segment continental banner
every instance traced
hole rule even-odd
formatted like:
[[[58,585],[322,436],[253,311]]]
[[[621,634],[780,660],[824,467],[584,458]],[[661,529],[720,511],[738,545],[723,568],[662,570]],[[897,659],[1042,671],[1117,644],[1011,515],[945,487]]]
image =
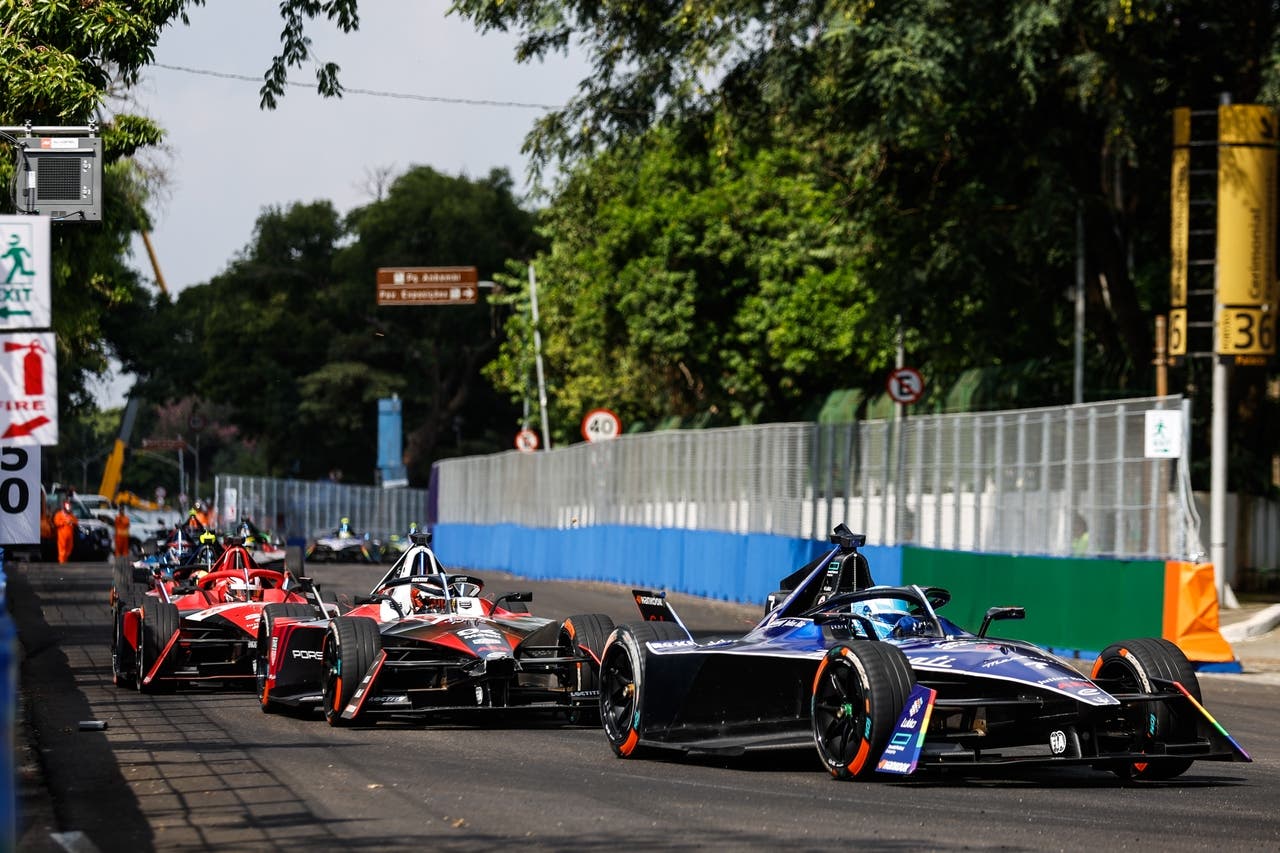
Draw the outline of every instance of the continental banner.
[[[1219,107],[1219,147],[1218,184],[1216,321],[1215,350],[1218,355],[1254,358],[1276,354],[1276,264],[1275,260],[1277,149],[1277,113],[1272,108],[1258,105],[1226,105]]]
[[[1171,180],[1171,260],[1170,283],[1171,306],[1175,309],[1185,308],[1187,301],[1187,282],[1190,233],[1190,108],[1178,108],[1174,110],[1173,158]],[[1185,355],[1185,336],[1182,350],[1171,355]]]

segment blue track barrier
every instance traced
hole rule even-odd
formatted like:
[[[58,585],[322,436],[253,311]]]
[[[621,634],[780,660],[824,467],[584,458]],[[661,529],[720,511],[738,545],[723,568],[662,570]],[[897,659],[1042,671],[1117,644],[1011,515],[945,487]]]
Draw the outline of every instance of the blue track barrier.
[[[770,535],[609,525],[563,530],[504,525],[439,524],[432,530],[434,548],[445,565],[476,570],[500,570],[531,578],[599,581],[678,592],[743,603],[762,603],[782,578],[832,547],[826,542]],[[901,583],[901,548],[870,546],[864,548],[877,584]]]

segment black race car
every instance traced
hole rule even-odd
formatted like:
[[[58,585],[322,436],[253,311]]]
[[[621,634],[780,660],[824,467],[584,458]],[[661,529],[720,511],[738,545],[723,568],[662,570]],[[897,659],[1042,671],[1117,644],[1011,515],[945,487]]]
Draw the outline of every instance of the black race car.
[[[1023,618],[1022,607],[991,607],[977,633],[966,631],[939,614],[951,595],[939,587],[876,586],[860,546],[866,541],[840,525],[831,538],[834,549],[782,581],[778,605],[744,636],[694,640],[659,592],[634,590],[644,623],[619,626],[608,639],[601,661],[601,715],[607,739],[616,755],[630,758],[650,749],[733,754],[768,748],[816,749],[824,766],[837,778],[914,773],[920,768],[972,769],[1003,765],[1086,765],[1127,777],[1162,780],[1182,774],[1195,760],[1250,761],[1248,755],[1204,709],[1194,669],[1177,646],[1163,639],[1136,639],[1108,646],[1086,675],[1049,652],[1027,642],[987,636],[993,621]]]

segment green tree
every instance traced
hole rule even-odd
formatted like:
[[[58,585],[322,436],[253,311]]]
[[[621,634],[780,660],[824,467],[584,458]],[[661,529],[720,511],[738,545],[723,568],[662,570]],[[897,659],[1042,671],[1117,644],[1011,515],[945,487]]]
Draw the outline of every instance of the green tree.
[[[75,417],[92,403],[86,390],[90,377],[103,375],[110,355],[118,355],[128,370],[139,365],[133,351],[145,345],[130,339],[130,321],[152,310],[152,299],[127,263],[131,233],[150,227],[145,207],[149,197],[148,181],[129,158],[140,149],[160,142],[163,130],[152,120],[126,114],[108,115],[105,109],[108,95],[127,92],[150,61],[161,30],[179,21],[187,23],[186,10],[204,0],[152,0],[142,3],[107,0],[76,2],[69,0],[0,0],[0,126],[86,126],[96,119],[104,147],[103,216],[100,225],[56,224],[53,237],[53,325],[58,337],[59,381],[63,417]],[[289,69],[301,67],[311,59],[305,26],[317,19],[327,19],[344,32],[357,27],[356,0],[284,0],[279,6],[284,23],[280,55],[273,58],[261,92],[263,106],[272,107],[283,91]],[[335,65],[320,65],[316,85],[326,95],[340,94]],[[0,157],[0,182],[8,187],[13,175],[13,160]],[[8,196],[0,204],[10,211]]]
[[[859,306],[875,318],[843,324],[863,346],[851,346],[844,359],[855,384],[886,362],[891,330],[900,317],[911,358],[936,378],[973,366],[1005,365],[1038,357],[1069,365],[1071,325],[1063,295],[1074,282],[1078,213],[1085,227],[1090,377],[1115,376],[1112,392],[1149,390],[1153,314],[1167,307],[1170,113],[1175,106],[1212,107],[1226,91],[1238,102],[1279,103],[1277,7],[1271,2],[1108,0],[1004,0],[977,6],[945,0],[790,2],[742,0],[605,4],[581,0],[456,0],[453,8],[483,30],[515,31],[518,57],[530,61],[569,47],[586,52],[594,67],[573,101],[538,124],[526,147],[542,164],[559,161],[570,176],[553,206],[552,247],[538,265],[552,267],[579,244],[578,230],[603,229],[623,252],[593,269],[593,278],[611,281],[652,249],[650,218],[669,215],[659,198],[601,216],[620,157],[639,175],[656,159],[685,158],[691,173],[727,190],[740,173],[746,198],[753,164],[789,158],[800,165],[816,197],[838,202],[830,221],[779,204],[776,215],[791,226],[760,235],[738,217],[727,221],[744,246],[717,254],[721,274],[691,278],[683,267],[654,264],[648,281],[674,275],[715,294],[741,294],[741,306],[722,314],[741,345],[754,316],[756,336],[779,344],[745,356],[728,346],[723,363],[733,375],[762,377],[747,388],[801,388],[827,355],[798,332],[825,307]],[[560,310],[554,289],[571,273],[547,277],[548,332],[568,340],[593,340],[599,357],[592,363],[553,358],[551,385],[576,407],[579,386],[610,387],[609,370],[628,369],[642,342],[627,339],[634,329]],[[817,275],[792,270],[744,289],[734,259],[772,254],[754,243],[772,242],[777,257],[846,258]],[[758,417],[797,416],[764,403]],[[820,298],[805,312],[795,292]],[[713,175],[701,161],[708,158],[725,172]],[[648,308],[660,316],[679,301]]]
[[[323,477],[340,461],[346,480],[370,483],[375,469],[376,400],[397,394],[402,399],[406,434],[406,462],[415,481],[425,482],[431,461],[441,455],[489,451],[508,444],[516,420],[512,405],[483,383],[478,370],[502,340],[501,317],[482,300],[475,306],[381,308],[374,305],[377,267],[475,265],[486,278],[508,258],[533,254],[533,217],[516,203],[509,175],[499,170],[480,180],[446,176],[420,166],[394,180],[385,198],[353,211],[344,222],[328,201],[269,209],[259,217],[250,245],[209,284],[185,289],[175,303],[162,305],[145,327],[155,335],[170,329],[154,349],[137,354],[146,393],[152,399],[175,400],[194,393],[214,406],[224,406],[241,439],[251,443],[263,470],[276,475]]]

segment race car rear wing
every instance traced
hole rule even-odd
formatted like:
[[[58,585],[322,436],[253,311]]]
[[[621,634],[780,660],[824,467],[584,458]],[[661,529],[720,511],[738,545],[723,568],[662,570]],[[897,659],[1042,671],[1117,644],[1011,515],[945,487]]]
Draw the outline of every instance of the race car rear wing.
[[[687,627],[678,616],[667,599],[665,591],[653,591],[637,589],[633,589],[632,594],[643,619],[648,622],[666,622],[676,624],[692,640],[692,636]]]

